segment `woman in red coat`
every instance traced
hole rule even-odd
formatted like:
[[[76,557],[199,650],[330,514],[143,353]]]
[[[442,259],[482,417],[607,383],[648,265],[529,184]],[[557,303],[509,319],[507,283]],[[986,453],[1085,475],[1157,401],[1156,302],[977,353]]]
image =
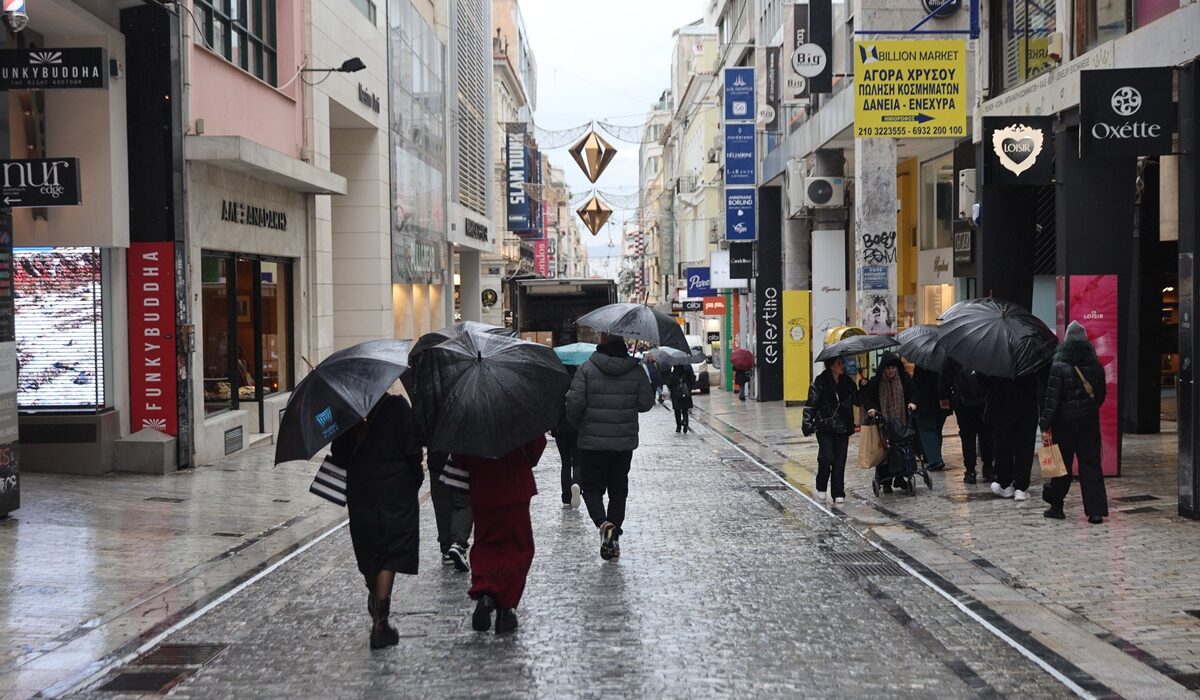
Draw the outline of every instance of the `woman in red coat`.
[[[523,446],[498,459],[489,459],[464,455],[453,455],[454,466],[462,469],[469,477],[470,499],[475,528],[475,543],[470,552],[472,584],[468,595],[478,602],[472,619],[475,631],[486,631],[492,627],[492,611],[496,612],[495,629],[497,635],[516,630],[518,622],[514,609],[520,602],[534,554],[534,544],[530,514],[530,500],[537,492],[533,471],[547,444],[544,436],[538,436]]]

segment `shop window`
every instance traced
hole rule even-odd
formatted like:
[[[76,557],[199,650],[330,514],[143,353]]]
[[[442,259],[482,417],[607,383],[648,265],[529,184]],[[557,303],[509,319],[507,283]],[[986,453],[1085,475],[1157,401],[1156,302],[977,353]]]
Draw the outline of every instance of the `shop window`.
[[[371,0],[351,0],[351,4],[363,14],[369,21],[372,25],[376,25],[377,21],[377,5]]]
[[[277,85],[276,20],[276,0],[195,0],[195,19],[199,27],[195,39],[238,67],[271,85]]]
[[[1077,0],[1075,4],[1074,34],[1075,55],[1080,55],[1104,43],[1125,35],[1129,29],[1129,18],[1127,0]]]
[[[937,320],[955,301],[954,286],[950,284],[936,284],[932,285],[923,285],[923,302],[921,324],[936,324]]]
[[[98,248],[19,248],[14,251],[15,270],[15,327],[19,379],[17,401],[20,409],[98,410],[105,407],[102,255]]]
[[[953,154],[948,154],[935,160],[921,164],[920,235],[920,250],[928,250],[951,247],[953,238],[954,208],[954,181]]]
[[[1058,31],[1055,0],[1008,0],[1003,4],[1002,29],[1002,41],[1003,61],[1002,71],[1003,88],[1008,89],[1018,86],[1050,69],[1055,64],[1049,58],[1049,34]]]
[[[1134,26],[1138,28],[1143,27],[1155,21],[1180,8],[1180,0],[1134,0]]]

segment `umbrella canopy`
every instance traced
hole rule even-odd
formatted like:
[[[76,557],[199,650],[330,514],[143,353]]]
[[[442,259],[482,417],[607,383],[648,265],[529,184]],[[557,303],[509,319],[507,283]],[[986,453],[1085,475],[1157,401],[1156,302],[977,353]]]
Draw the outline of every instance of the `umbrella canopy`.
[[[945,362],[945,353],[939,344],[940,334],[937,326],[930,324],[924,324],[907,329],[898,335],[899,347],[901,354],[920,367],[931,371],[940,372]]]
[[[670,347],[685,352],[691,352],[683,332],[674,318],[643,304],[623,303],[613,303],[595,310],[578,319],[575,325],[590,327],[608,334],[641,340],[663,347]]]
[[[744,348],[738,348],[733,350],[731,357],[731,363],[735,370],[744,371],[748,371],[754,367],[755,361],[754,355],[748,350]]]
[[[590,343],[580,342],[554,348],[555,353],[563,364],[567,366],[578,366],[584,364],[594,353],[596,349],[596,344]]]
[[[661,367],[668,367],[677,365],[694,364],[704,362],[706,358],[702,352],[698,351],[691,351],[686,353],[671,347],[660,347],[646,354],[653,356],[657,364]]]
[[[339,435],[365,419],[373,407],[407,368],[411,341],[384,339],[365,342],[332,354],[314,368],[293,390],[280,423],[280,433],[276,446],[275,463],[310,459]]]
[[[516,331],[508,328],[472,321],[460,321],[440,330],[432,331],[421,336],[412,347],[411,352],[414,358],[426,349],[469,331],[476,331],[508,337],[517,337]]]
[[[899,342],[891,336],[871,335],[856,335],[851,336],[831,345],[826,346],[816,357],[816,361],[825,361],[840,357],[897,346]]]
[[[563,406],[562,400],[570,381],[569,374],[552,349],[538,344],[476,330],[470,330],[425,350],[411,377],[413,402],[426,427],[430,450],[493,458],[501,457],[557,425]]]
[[[1056,335],[1038,318],[1020,306],[1006,301],[989,298],[981,298],[958,303],[946,311],[941,318],[939,345],[948,357],[955,360],[965,367],[990,376],[1016,378],[1036,371],[1051,361],[1058,343]]]

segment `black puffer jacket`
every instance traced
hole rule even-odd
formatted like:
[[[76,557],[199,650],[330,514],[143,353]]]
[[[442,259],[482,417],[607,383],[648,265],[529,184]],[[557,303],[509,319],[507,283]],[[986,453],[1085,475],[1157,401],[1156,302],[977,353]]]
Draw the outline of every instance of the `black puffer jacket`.
[[[989,380],[986,376],[974,370],[968,369],[952,359],[948,359],[940,375],[941,391],[950,395],[953,408],[958,409],[966,407],[981,407],[986,405],[988,396]]]
[[[853,406],[855,400],[856,388],[853,381],[844,373],[835,384],[832,373],[827,369],[818,375],[810,387],[803,420],[803,430],[806,435],[815,432],[825,432],[837,434],[847,434],[854,431]]]
[[[1099,409],[1106,396],[1106,375],[1098,361],[1090,344],[1082,341],[1067,341],[1060,346],[1050,371],[1040,423],[1041,430],[1053,429],[1058,423],[1094,419],[1098,419]],[[1075,370],[1076,366],[1093,389],[1094,397],[1089,397],[1087,391]]]
[[[593,355],[576,373],[566,399],[566,413],[569,422],[578,428],[578,447],[583,450],[606,451],[631,451],[637,448],[639,425],[638,413],[650,411],[654,405],[653,391],[648,376],[637,359],[629,356],[621,341],[599,346]]]

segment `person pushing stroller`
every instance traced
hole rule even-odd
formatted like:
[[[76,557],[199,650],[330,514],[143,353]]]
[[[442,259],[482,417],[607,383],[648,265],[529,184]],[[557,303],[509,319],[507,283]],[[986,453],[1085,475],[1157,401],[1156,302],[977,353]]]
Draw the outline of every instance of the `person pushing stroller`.
[[[868,383],[862,394],[861,402],[869,420],[875,421],[882,426],[888,445],[887,457],[876,465],[873,488],[877,494],[881,486],[884,493],[893,493],[893,486],[913,490],[910,480],[918,472],[913,444],[915,435],[911,415],[916,409],[916,388],[898,355],[886,351],[881,357],[876,373]],[[931,482],[926,474],[922,473],[927,485]]]

